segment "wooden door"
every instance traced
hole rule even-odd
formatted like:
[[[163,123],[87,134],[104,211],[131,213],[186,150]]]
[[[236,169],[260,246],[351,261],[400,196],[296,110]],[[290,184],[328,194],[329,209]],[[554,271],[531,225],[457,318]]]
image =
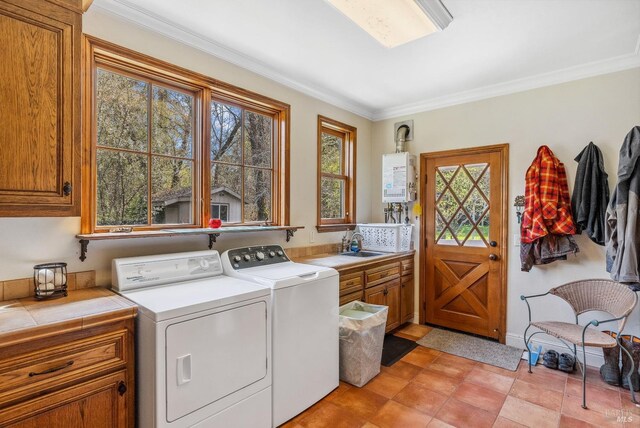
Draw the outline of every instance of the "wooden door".
[[[35,428],[39,427],[58,428],[90,427],[95,428],[123,428],[128,425],[127,408],[134,403],[127,403],[128,394],[125,393],[127,386],[125,370],[104,377],[89,381],[5,409],[0,413],[0,426],[15,428]]]
[[[0,65],[0,79],[3,83],[0,92],[0,115],[4,124],[0,128],[0,216],[64,216],[79,215],[80,179],[80,58],[81,14],[49,2],[29,0],[0,0],[0,50],[2,54]]]
[[[421,196],[424,213],[422,221],[422,237],[426,251],[421,252],[422,282],[421,286],[423,306],[421,316],[426,322],[504,341],[505,328],[506,288],[507,202],[508,194],[507,171],[508,144],[480,148],[448,151],[421,155],[421,171],[423,187]]]
[[[411,321],[414,315],[414,278],[413,274],[408,276],[403,276],[401,279],[401,323]]]

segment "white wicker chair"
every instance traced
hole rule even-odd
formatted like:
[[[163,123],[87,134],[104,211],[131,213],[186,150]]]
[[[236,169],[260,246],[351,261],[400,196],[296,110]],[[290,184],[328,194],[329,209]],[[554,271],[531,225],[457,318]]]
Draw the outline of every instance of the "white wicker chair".
[[[545,333],[558,339],[572,352],[582,372],[583,388],[583,400],[582,407],[586,409],[586,346],[604,348],[620,346],[619,339],[628,317],[638,302],[638,296],[625,285],[607,279],[591,279],[572,282],[553,288],[546,293],[520,297],[527,305],[529,317],[529,324],[525,330],[524,337],[526,349],[528,349],[531,338],[537,334]],[[571,307],[574,313],[576,322],[572,323],[553,321],[531,321],[531,310],[528,299],[545,296],[549,294],[554,295],[566,301]],[[592,311],[600,311],[610,313],[615,318],[604,320],[592,320],[584,326],[578,324],[578,315]],[[614,337],[589,326],[597,325],[617,321],[618,331]],[[621,346],[622,350],[629,356],[632,366],[629,376],[629,382],[632,401],[638,405],[631,383],[631,374],[635,369],[631,356],[627,350]],[[577,346],[582,347],[582,366],[580,366],[577,356]],[[527,336],[527,332],[532,326],[538,330]],[[531,373],[531,362],[529,358],[529,373]]]

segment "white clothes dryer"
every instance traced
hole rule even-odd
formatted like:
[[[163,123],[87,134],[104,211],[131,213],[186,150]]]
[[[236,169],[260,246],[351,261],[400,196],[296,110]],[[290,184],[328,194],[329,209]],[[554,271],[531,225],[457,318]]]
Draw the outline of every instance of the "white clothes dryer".
[[[144,428],[193,427],[219,428],[236,427],[270,427],[272,422],[271,407],[271,305],[270,290],[257,284],[223,275],[219,253],[215,251],[199,251],[155,256],[113,259],[113,289],[139,306],[139,315],[136,322],[137,426]]]

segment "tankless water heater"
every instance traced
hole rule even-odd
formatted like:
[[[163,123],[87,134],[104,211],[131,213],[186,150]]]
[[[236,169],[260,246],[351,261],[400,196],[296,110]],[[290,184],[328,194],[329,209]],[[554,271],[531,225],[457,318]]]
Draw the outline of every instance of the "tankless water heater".
[[[415,201],[417,197],[416,180],[416,157],[407,152],[402,153],[384,154],[382,160],[383,173],[382,176],[382,203],[399,203]]]

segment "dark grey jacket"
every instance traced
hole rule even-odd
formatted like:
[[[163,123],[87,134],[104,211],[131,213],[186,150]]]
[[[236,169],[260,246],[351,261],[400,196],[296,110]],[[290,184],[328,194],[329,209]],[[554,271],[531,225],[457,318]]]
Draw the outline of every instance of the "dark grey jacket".
[[[609,200],[608,176],[604,169],[603,157],[601,151],[594,143],[590,142],[575,159],[578,165],[572,199],[572,210],[578,234],[584,230],[591,240],[600,245],[605,245],[605,221],[606,211]]]
[[[640,289],[640,132],[640,126],[635,126],[627,135],[621,148],[618,170],[618,181],[607,209],[606,228],[606,267],[612,278],[617,281],[630,284],[633,289]]]

